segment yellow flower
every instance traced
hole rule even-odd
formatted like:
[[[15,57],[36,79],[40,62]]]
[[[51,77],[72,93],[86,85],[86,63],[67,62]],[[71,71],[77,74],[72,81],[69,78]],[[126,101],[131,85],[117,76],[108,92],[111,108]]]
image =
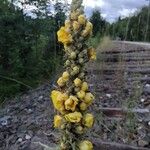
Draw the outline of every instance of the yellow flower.
[[[64,44],[68,44],[72,42],[73,41],[72,36],[67,30],[65,27],[61,27],[59,31],[57,33],[58,37],[58,41],[63,43]]]
[[[57,84],[61,87],[65,85],[65,80],[64,82],[63,77],[60,77],[57,82]]]
[[[78,98],[80,98],[82,100],[85,96],[85,92],[81,90],[81,92],[80,90],[77,94]]]
[[[54,126],[55,128],[59,128],[61,126],[62,122],[62,117],[58,115],[55,115],[54,118]]]
[[[82,141],[79,143],[79,150],[93,150],[93,145],[90,141],[86,140]]]
[[[64,101],[68,99],[69,97],[67,93],[61,93],[61,95],[58,95],[62,97],[60,98]],[[58,98],[59,98],[59,97],[58,96]]]
[[[86,21],[86,17],[84,15],[80,15],[79,17],[78,15],[78,20],[79,24],[84,25],[85,25]]]
[[[93,102],[94,98],[94,96],[89,92],[87,93],[86,93],[84,98],[84,102],[89,105]]]
[[[70,113],[66,115],[65,114],[65,119],[69,122],[75,123],[79,123],[80,122],[82,118],[82,114],[79,112],[72,112],[74,113]]]
[[[92,32],[93,28],[93,27],[92,23],[88,21],[86,24],[85,30],[90,34]]]
[[[85,111],[87,108],[87,104],[83,102],[81,102],[79,108],[80,106],[80,110]]]
[[[80,24],[76,21],[73,22],[73,27],[74,31],[75,31],[79,30],[80,26]]]
[[[74,83],[76,87],[80,87],[82,83],[82,81],[78,78],[77,77],[74,81]]]
[[[69,80],[69,76],[70,76],[68,72],[66,71],[65,71],[62,76],[62,78],[65,82]]]
[[[83,119],[83,123],[86,127],[91,128],[93,126],[94,122],[94,118],[92,114],[88,113],[89,114],[84,115]]]
[[[65,109],[64,104],[65,100],[69,99],[68,98],[68,95],[66,93],[62,93],[59,91],[54,90],[51,92],[51,96],[53,104],[56,110],[57,110],[62,113],[63,113]]]
[[[94,60],[96,60],[96,52],[94,48],[90,48],[89,50],[88,48],[88,53],[89,59]]]
[[[88,86],[87,82],[83,82],[81,88],[82,91],[87,91],[88,90]]]
[[[78,99],[74,96],[70,96],[69,99],[68,98],[65,102],[65,108],[66,110],[70,110],[75,111],[76,106],[78,103]]]

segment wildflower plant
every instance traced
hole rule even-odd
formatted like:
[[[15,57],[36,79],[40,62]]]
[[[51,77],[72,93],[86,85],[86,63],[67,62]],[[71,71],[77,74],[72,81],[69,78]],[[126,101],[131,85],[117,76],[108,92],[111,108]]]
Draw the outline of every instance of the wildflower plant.
[[[59,128],[62,133],[60,144],[60,150],[70,150],[74,149],[85,150],[93,150],[93,144],[83,136],[86,131],[93,126],[94,122],[94,116],[88,112],[88,108],[92,103],[94,99],[93,94],[89,90],[88,84],[86,81],[86,77],[85,64],[90,60],[96,60],[96,55],[95,50],[87,45],[87,41],[92,34],[93,24],[87,20],[84,14],[82,3],[82,0],[72,0],[71,11],[68,20],[65,21],[65,25],[57,32],[58,37],[58,41],[62,43],[64,46],[65,55],[66,61],[64,65],[65,66],[65,70],[57,81],[58,89],[51,91],[51,97],[53,104],[55,108],[58,112],[58,114],[54,116],[54,127]]]

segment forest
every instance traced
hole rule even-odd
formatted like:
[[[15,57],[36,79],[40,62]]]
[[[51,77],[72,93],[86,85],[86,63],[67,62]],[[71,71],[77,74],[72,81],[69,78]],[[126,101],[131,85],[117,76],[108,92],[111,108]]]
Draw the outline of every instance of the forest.
[[[63,25],[65,18],[66,20],[69,5],[60,0],[53,4],[48,1],[26,1],[26,3],[21,3],[22,7],[15,5],[14,1],[9,2],[6,0],[1,0],[0,5],[0,100],[1,102],[8,98],[27,90],[32,89],[52,78],[53,75],[59,66],[63,64],[63,55],[62,45],[57,42],[57,38],[56,33],[61,25]],[[109,23],[101,16],[101,12],[98,10],[94,10],[91,17],[89,19],[94,25],[93,31],[93,35],[92,39],[99,39],[105,36],[109,36],[114,40],[118,38],[122,40],[137,41],[150,41],[150,27],[148,26],[150,23],[150,16],[148,12],[148,7],[144,6],[133,15],[129,17],[123,18],[119,17],[117,21],[113,23]],[[26,5],[31,5],[31,4],[36,6],[38,10],[33,12],[37,17],[28,16],[28,14],[24,12],[23,7]],[[54,7],[50,10],[49,6]]]

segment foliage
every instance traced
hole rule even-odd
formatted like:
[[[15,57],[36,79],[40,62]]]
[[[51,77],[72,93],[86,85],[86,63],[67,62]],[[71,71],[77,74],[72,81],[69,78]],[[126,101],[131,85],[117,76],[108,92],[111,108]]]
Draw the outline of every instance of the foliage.
[[[150,41],[150,15],[148,15],[149,8],[150,7],[146,6],[141,9],[141,10],[136,12],[133,16],[124,18],[124,19],[119,18],[116,23],[111,24],[110,29],[109,27],[109,32],[110,36],[112,36],[115,40],[115,38],[119,37],[123,40],[136,41]],[[148,27],[148,30],[145,28]],[[149,20],[148,18],[149,16]]]
[[[63,10],[63,6],[60,2],[55,4],[55,9],[56,15],[52,15],[51,13],[44,14],[38,14],[36,18],[30,17],[23,13],[23,9],[18,8],[14,4],[9,2],[5,0],[1,0],[0,7],[0,29],[1,27],[0,34],[0,67],[0,96],[2,100],[6,97],[9,97],[14,95],[29,88],[24,85],[29,85],[34,88],[38,84],[45,78],[49,78],[52,74],[56,67],[61,64],[62,60],[62,54],[61,45],[57,43],[56,32],[60,25],[64,22],[65,18],[65,13]],[[61,21],[58,25],[58,21],[61,17]],[[18,83],[25,83],[23,85]]]
[[[90,19],[91,23],[94,24],[93,31],[93,35],[94,37],[98,34],[102,36],[105,34],[108,24],[105,19],[103,19],[99,10],[94,10]]]

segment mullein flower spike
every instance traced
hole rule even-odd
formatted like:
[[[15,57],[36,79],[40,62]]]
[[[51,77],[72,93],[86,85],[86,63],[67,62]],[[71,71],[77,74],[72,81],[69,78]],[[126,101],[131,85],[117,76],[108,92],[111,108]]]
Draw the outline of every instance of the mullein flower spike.
[[[75,148],[81,150],[93,150],[93,146],[91,142],[87,140],[82,139],[81,135],[85,133],[88,129],[92,127],[94,123],[94,116],[88,112],[88,108],[92,103],[94,99],[94,96],[89,90],[88,84],[85,79],[86,74],[84,68],[85,64],[90,60],[96,60],[96,53],[94,48],[88,47],[87,42],[88,38],[92,35],[92,31],[93,27],[92,23],[88,21],[84,13],[82,5],[82,0],[72,0],[71,9],[70,16],[69,14],[69,19],[65,21],[65,25],[57,32],[58,40],[60,42],[64,45],[64,50],[67,57],[64,65],[66,69],[62,74],[57,81],[58,89],[51,91],[51,97],[54,107],[58,112],[58,114],[54,116],[54,127],[62,129],[62,137],[60,147],[61,150],[71,150],[73,149],[72,145],[75,145]]]

